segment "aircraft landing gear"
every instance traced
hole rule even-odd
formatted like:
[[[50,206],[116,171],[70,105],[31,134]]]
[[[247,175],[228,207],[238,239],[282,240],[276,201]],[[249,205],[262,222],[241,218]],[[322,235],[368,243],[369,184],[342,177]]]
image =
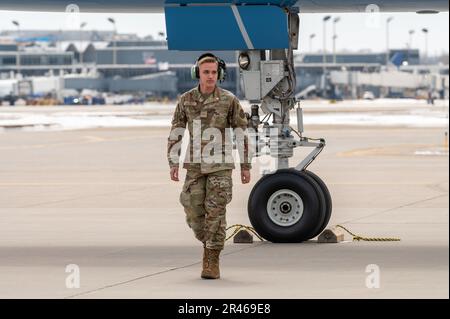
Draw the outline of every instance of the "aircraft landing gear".
[[[248,203],[248,212],[251,224],[260,235],[267,240],[274,242],[302,242],[315,237],[323,231],[329,221],[332,210],[332,202],[330,193],[324,182],[315,174],[306,169],[322,150],[325,145],[325,139],[313,139],[302,136],[303,130],[303,115],[301,107],[296,108],[298,131],[294,130],[290,125],[290,111],[294,109],[296,104],[295,93],[296,83],[293,58],[293,50],[297,48],[299,24],[298,14],[294,12],[287,12],[290,38],[290,47],[286,50],[282,49],[241,51],[238,59],[244,86],[245,97],[252,103],[252,113],[249,117],[249,127],[257,133],[262,125],[262,134],[254,134],[258,137],[252,141],[255,145],[253,157],[263,155],[262,149],[268,148],[270,156],[276,160],[276,169],[262,177],[255,185],[250,195]],[[293,156],[293,148],[306,147],[315,147],[307,157],[294,168],[289,168],[289,158]],[[271,124],[260,120],[258,109],[273,119]],[[292,131],[298,135],[298,139],[294,138]]]

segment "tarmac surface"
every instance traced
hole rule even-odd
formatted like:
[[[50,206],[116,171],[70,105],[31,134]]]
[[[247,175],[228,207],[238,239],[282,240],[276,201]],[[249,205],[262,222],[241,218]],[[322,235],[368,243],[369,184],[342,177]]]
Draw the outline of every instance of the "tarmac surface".
[[[319,244],[314,240],[299,244],[275,244],[257,240],[252,244],[238,244],[228,241],[221,259],[221,280],[207,281],[200,279],[202,249],[185,222],[184,213],[178,199],[182,183],[170,182],[165,150],[169,128],[110,128],[58,131],[27,132],[12,130],[0,134],[0,298],[449,298],[449,159],[442,128],[370,127],[313,125],[306,128],[305,136],[326,138],[327,146],[310,168],[326,182],[333,197],[333,213],[329,226],[341,224],[357,234],[369,237],[400,237],[401,242],[359,242],[346,235],[346,241],[338,244]],[[241,185],[238,170],[234,171],[233,200],[227,210],[228,225],[240,223],[250,225],[247,214],[247,200],[252,187],[260,176],[259,165],[255,163],[250,185]],[[303,159],[304,151],[296,151],[290,163],[294,166]],[[73,288],[76,273],[70,265],[76,265],[79,275],[79,288]]]

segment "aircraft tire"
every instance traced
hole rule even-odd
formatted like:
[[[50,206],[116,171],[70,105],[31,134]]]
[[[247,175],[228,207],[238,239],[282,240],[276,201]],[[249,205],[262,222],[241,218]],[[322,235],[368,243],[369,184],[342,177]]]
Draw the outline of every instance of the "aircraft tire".
[[[248,213],[251,224],[262,237],[269,241],[279,243],[296,243],[311,239],[324,223],[326,212],[326,199],[321,187],[313,178],[304,172],[298,171],[294,169],[282,169],[273,174],[266,175],[257,182],[251,192],[248,203]]]
[[[329,189],[320,177],[314,173],[310,171],[305,170],[304,172],[309,176],[313,178],[315,181],[320,187],[325,197],[325,205],[326,207],[325,212],[325,216],[324,220],[322,224],[319,228],[312,236],[312,238],[313,238],[319,235],[325,229],[328,224],[331,217],[332,211],[332,198]]]

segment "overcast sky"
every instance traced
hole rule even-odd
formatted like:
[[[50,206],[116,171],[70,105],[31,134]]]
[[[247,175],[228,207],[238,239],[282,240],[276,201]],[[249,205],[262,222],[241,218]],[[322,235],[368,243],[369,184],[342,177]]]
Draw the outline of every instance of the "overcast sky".
[[[406,48],[409,41],[409,30],[415,30],[412,39],[412,46],[424,51],[425,45],[425,36],[421,29],[425,28],[429,29],[428,44],[429,55],[434,55],[449,51],[449,13],[441,13],[434,15],[419,15],[412,13],[367,15],[368,14],[335,14],[342,18],[336,25],[338,39],[337,44],[337,50],[357,51],[361,50],[384,51],[386,47],[386,39],[385,22],[388,16],[395,17],[390,25],[390,48]],[[111,16],[115,19],[117,27],[119,33],[135,33],[140,36],[152,35],[157,36],[158,32],[165,30],[164,14],[116,14],[80,13],[76,19],[66,13],[47,13],[0,11],[0,30],[13,30],[17,27],[11,23],[12,19],[18,21],[22,30],[39,29],[65,30],[72,29],[81,22],[87,22],[85,30],[112,30],[114,26],[106,19]],[[300,43],[300,52],[309,51],[310,42],[309,38],[312,33],[317,34],[312,43],[313,51],[321,50],[323,46],[323,33],[322,14],[302,14],[301,18]],[[327,50],[331,52],[332,42],[332,20],[327,23]]]

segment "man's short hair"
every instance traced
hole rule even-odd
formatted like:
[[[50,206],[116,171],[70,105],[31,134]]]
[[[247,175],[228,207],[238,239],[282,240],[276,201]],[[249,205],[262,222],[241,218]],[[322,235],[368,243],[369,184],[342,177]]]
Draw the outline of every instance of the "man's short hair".
[[[218,64],[218,62],[216,58],[209,56],[207,56],[198,61],[198,66],[199,66],[205,63],[214,63]]]

